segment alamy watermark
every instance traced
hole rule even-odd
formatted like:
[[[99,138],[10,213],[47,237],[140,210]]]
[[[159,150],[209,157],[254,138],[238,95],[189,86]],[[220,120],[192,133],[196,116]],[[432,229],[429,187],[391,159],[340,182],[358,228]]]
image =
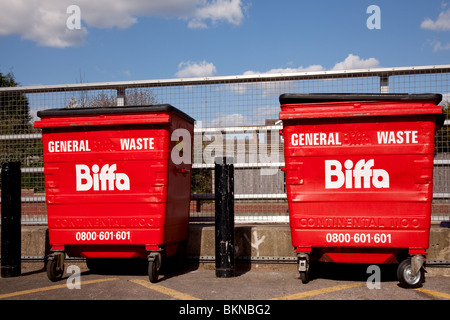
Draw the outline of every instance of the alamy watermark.
[[[66,23],[66,25],[69,30],[80,30],[81,28],[81,10],[79,6],[77,5],[71,5],[67,7],[66,13],[71,15],[67,18]]]
[[[66,21],[66,25],[69,30],[81,30],[81,8],[77,5],[71,5],[66,8],[66,13],[70,15]],[[366,8],[366,13],[371,15],[367,18],[366,24],[367,28],[371,30],[376,29],[381,29],[381,8],[377,5],[371,5]]]
[[[369,265],[367,269],[366,274],[371,274],[368,278],[366,282],[367,288],[370,289],[381,289],[381,270],[379,266],[375,265]]]
[[[73,289],[81,289],[81,271],[79,267],[75,265],[70,265],[67,269],[67,273],[71,274],[70,275],[67,280],[66,283],[67,288],[72,290]]]
[[[234,159],[234,164],[259,167],[260,175],[276,175],[281,170],[278,166],[281,160],[281,153],[280,144],[281,138],[278,130],[261,129],[257,130],[251,129],[232,132],[223,132],[218,129],[213,131],[202,132],[202,121],[197,121],[196,127],[198,131],[194,136],[194,147],[193,162],[203,164],[214,164],[216,158],[228,157]],[[172,150],[172,160],[177,164],[177,153]],[[185,133],[181,136],[189,142],[190,141]]]
[[[371,30],[376,29],[381,29],[381,10],[379,6],[375,5],[371,5],[367,8],[366,12],[367,14],[371,14],[368,18],[366,22],[366,24],[367,28]]]

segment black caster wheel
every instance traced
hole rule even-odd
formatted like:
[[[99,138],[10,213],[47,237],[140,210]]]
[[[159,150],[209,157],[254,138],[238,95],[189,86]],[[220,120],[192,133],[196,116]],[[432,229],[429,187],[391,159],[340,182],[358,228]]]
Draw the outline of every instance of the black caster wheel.
[[[151,257],[148,262],[148,273],[149,279],[151,283],[155,283],[158,281],[159,273],[160,266],[161,262],[160,260],[161,258],[159,254],[155,254],[157,255],[150,255]]]
[[[52,259],[47,262],[47,275],[49,280],[53,282],[55,282],[61,280],[63,276],[64,272],[64,266],[63,264],[62,268],[58,268],[58,264],[56,259]]]
[[[308,283],[310,279],[309,278],[309,270],[305,271],[298,272],[300,273],[300,277],[301,281],[303,284],[307,284]]]
[[[401,287],[408,288],[420,288],[425,281],[425,272],[422,266],[414,277],[411,272],[412,271],[411,262],[411,258],[407,258],[400,263],[397,270],[397,277]]]

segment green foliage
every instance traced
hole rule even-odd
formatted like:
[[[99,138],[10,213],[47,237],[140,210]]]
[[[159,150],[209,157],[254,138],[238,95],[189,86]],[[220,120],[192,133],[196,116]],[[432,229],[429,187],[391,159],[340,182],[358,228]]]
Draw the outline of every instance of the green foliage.
[[[30,123],[31,118],[29,112],[28,98],[23,94],[5,93],[0,96],[0,113],[1,129],[0,134],[24,134],[32,132],[32,127]],[[14,78],[13,74],[9,73],[4,75],[0,72],[0,87],[14,87],[18,85]]]
[[[194,169],[192,170],[191,191],[193,193],[212,193],[212,170],[208,169]]]
[[[4,92],[0,94],[0,135],[7,137],[7,139],[0,139],[0,164],[10,161],[20,161],[22,167],[43,167],[42,156],[42,142],[38,139],[29,139],[25,137],[16,136],[38,132],[32,127],[28,98],[23,94],[11,92]],[[28,189],[43,190],[43,179],[35,180],[22,174],[22,189]],[[6,74],[0,73],[0,87],[15,87],[19,85],[15,80],[13,73]]]

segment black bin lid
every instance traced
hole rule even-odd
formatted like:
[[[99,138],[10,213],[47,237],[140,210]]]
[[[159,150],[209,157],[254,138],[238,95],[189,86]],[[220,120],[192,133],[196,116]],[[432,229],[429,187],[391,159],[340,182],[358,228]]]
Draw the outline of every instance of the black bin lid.
[[[422,94],[382,93],[318,93],[300,94],[286,93],[279,96],[280,105],[288,104],[309,103],[338,102],[353,101],[402,101],[421,100],[434,101],[435,105],[439,104],[442,99],[442,94],[434,94],[426,93]]]
[[[74,116],[93,115],[116,114],[141,113],[173,112],[178,115],[190,122],[194,123],[194,119],[185,113],[169,104],[160,104],[156,105],[130,106],[118,106],[98,107],[76,108],[68,108],[50,109],[39,111],[37,112],[37,116],[41,118],[43,117],[60,116]]]

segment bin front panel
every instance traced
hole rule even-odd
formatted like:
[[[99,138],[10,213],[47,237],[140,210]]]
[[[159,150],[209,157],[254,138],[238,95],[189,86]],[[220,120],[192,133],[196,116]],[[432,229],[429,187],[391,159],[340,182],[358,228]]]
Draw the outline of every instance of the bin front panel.
[[[167,194],[168,142],[168,130],[122,130],[101,128],[103,130],[83,130],[67,132],[59,130],[43,135],[46,187],[48,210],[48,221],[53,243],[72,244],[94,244],[107,243],[111,244],[140,243],[145,239],[139,239],[135,229],[146,229],[165,226]],[[118,231],[123,232],[125,237],[115,235]],[[107,233],[114,231],[113,237]]]
[[[180,165],[176,165],[171,160],[171,151],[177,142],[171,140],[171,134],[177,126],[190,130],[192,136],[193,125],[176,115],[171,115],[169,123],[144,124],[98,125],[80,126],[78,120],[78,125],[73,127],[68,126],[46,127],[43,132],[44,164],[50,245],[64,245],[78,253],[83,252],[83,246],[90,252],[89,246],[110,245],[102,249],[104,257],[108,251],[120,251],[122,246],[151,245],[164,245],[186,240],[189,214],[190,184],[190,163],[181,165],[185,173],[180,173]],[[178,184],[177,195],[167,195],[171,183]],[[168,204],[168,199],[174,199],[174,203]],[[51,119],[55,125],[58,119]]]
[[[435,115],[413,115],[391,116],[347,117],[284,120],[284,138],[285,144],[286,180],[293,247],[423,248],[428,248],[432,191]]]

